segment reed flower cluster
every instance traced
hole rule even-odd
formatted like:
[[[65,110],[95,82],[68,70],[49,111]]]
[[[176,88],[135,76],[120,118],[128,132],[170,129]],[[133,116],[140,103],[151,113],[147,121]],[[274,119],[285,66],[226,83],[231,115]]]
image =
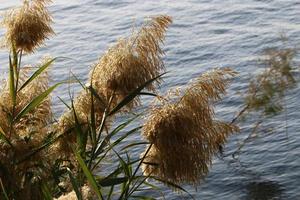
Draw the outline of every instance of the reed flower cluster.
[[[31,53],[38,47],[42,45],[47,38],[51,36],[54,32],[50,25],[51,25],[52,21],[51,17],[45,5],[51,1],[41,0],[31,0],[33,1],[24,0],[23,4],[21,7],[8,11],[4,17],[3,24],[7,30],[5,37],[7,48],[13,48],[17,50],[21,50],[27,53]]]
[[[174,183],[189,183],[196,184],[205,177],[208,172],[214,154],[218,152],[220,145],[223,145],[229,135],[238,130],[237,127],[228,123],[216,120],[214,116],[214,112],[213,103],[221,99],[221,95],[225,94],[225,89],[228,83],[228,78],[237,74],[233,71],[225,68],[226,69],[219,69],[208,72],[200,76],[186,91],[176,102],[170,102],[164,103],[161,107],[152,109],[149,117],[143,127],[143,136],[152,144],[149,152],[146,156],[142,167],[146,176],[155,176]],[[145,156],[146,152],[141,155]]]

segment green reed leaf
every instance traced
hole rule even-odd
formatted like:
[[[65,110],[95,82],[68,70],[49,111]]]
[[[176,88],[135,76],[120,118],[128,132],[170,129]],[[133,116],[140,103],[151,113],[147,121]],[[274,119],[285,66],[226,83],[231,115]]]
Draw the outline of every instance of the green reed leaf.
[[[53,200],[53,198],[49,188],[47,184],[43,182],[41,183],[41,187],[44,199],[47,200]]]
[[[118,177],[116,178],[105,178],[97,182],[103,187],[106,187],[118,185],[128,181],[128,177]]]
[[[75,154],[76,157],[78,162],[84,173],[87,179],[87,180],[90,184],[96,194],[99,199],[103,199],[103,197],[101,193],[100,188],[95,179],[95,178],[91,172],[88,168],[81,156],[79,152],[76,151]]]
[[[143,89],[153,82],[158,79],[166,73],[164,73],[151,79],[147,81],[143,84],[137,88],[128,95],[116,106],[112,109],[108,115],[109,116],[113,115],[125,106],[129,104],[134,98],[140,94]]]
[[[63,81],[52,86],[42,93],[36,97],[23,108],[17,115],[14,119],[14,121],[16,121],[18,120],[29,112],[31,111],[40,105],[55,88],[64,83]]]
[[[0,140],[2,140],[6,143],[10,145],[12,147],[13,147],[12,143],[10,141],[6,136],[6,135],[3,130],[1,126],[0,129]]]
[[[13,105],[17,104],[16,103],[16,95],[15,84],[15,80],[14,69],[12,61],[10,55],[9,58],[9,88],[11,99],[12,97]]]
[[[79,200],[83,200],[82,195],[80,191],[80,189],[79,185],[76,180],[76,179],[73,175],[71,171],[68,169],[67,168],[67,172],[70,178],[71,183],[76,195],[77,199]]]
[[[37,70],[31,75],[32,76],[28,78],[18,90],[18,92],[22,90],[24,88],[30,83],[38,76],[50,66],[57,58],[54,58],[45,63]]]

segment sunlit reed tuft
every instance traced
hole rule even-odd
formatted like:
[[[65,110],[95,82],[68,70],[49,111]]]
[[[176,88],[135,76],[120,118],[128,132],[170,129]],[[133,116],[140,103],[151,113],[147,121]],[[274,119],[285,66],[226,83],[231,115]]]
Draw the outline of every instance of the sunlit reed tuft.
[[[214,154],[218,152],[220,145],[223,145],[230,134],[237,131],[237,127],[215,119],[213,104],[215,101],[220,100],[222,95],[226,92],[225,90],[228,83],[228,78],[237,74],[229,69],[217,69],[204,74],[197,79],[175,103],[164,103],[161,107],[152,109],[150,115],[143,128],[143,135],[152,145],[149,153],[146,158],[142,167],[145,175],[153,175],[174,183],[191,183],[196,184],[203,179],[208,172]]]
[[[24,1],[22,6],[18,8],[13,9],[7,12],[4,17],[3,24],[7,30],[5,37],[8,48],[13,48],[17,50],[21,50],[27,53],[32,53],[35,49],[43,44],[46,39],[54,33],[53,29],[51,27],[52,20],[50,15],[45,5],[51,1],[39,0],[34,1]]]
[[[162,56],[164,53],[160,46],[164,39],[166,29],[172,21],[169,16],[160,15],[162,16],[152,17],[151,20],[146,22],[138,32],[133,32],[131,36],[127,38],[121,39],[103,55],[95,65],[93,70],[90,75],[90,79],[92,86],[96,89],[98,93],[105,97],[106,102],[114,93],[115,97],[113,103],[114,106],[127,95],[135,89],[143,84],[147,81],[157,76],[164,71],[164,65],[162,60]],[[133,103],[126,106],[129,108],[139,103],[139,99],[137,97]],[[154,91],[155,87],[154,84],[150,84],[147,89]]]

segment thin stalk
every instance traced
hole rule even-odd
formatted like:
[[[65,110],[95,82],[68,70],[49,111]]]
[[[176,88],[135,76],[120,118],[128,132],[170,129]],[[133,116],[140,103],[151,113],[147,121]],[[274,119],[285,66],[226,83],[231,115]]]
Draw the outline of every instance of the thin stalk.
[[[250,107],[250,105],[248,104],[235,116],[237,117],[233,118],[230,124],[231,125],[235,123]]]
[[[18,92],[19,78],[21,68],[21,64],[22,58],[23,50],[20,50],[19,55],[19,61],[17,67],[16,82],[16,89],[15,87],[16,90],[16,94]]]
[[[95,158],[95,154],[98,150],[98,145],[100,142],[101,136],[103,131],[105,127],[106,119],[107,119],[111,104],[114,97],[115,92],[113,92],[113,94],[109,100],[107,108],[105,109],[103,114],[102,119],[96,140],[95,145],[93,145],[90,159],[88,163],[88,168],[90,169],[92,167],[92,163]]]
[[[134,180],[135,176],[143,162],[145,158],[149,152],[153,145],[152,143],[151,143],[148,148],[141,160],[136,168],[134,172],[130,178],[124,190],[125,191],[127,191],[132,181]],[[121,200],[123,197],[125,193],[123,192],[119,198],[119,200]],[[127,199],[127,196],[124,198]]]
[[[231,154],[234,159],[238,153],[239,154],[242,148],[244,147],[248,140],[250,140],[256,132],[258,128],[263,121],[262,119],[263,115],[264,114],[261,114],[258,121],[256,123],[253,129],[249,135],[248,135],[246,139],[244,139],[242,144],[234,151],[235,152]]]

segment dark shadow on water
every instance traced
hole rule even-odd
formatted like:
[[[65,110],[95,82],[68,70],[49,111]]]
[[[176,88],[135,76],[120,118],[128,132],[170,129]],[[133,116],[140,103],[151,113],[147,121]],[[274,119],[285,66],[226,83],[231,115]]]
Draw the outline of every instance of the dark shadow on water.
[[[245,187],[246,193],[246,200],[277,200],[284,199],[283,196],[283,194],[284,190],[280,184],[273,181],[268,181],[264,180],[264,181],[251,182],[247,183]]]

